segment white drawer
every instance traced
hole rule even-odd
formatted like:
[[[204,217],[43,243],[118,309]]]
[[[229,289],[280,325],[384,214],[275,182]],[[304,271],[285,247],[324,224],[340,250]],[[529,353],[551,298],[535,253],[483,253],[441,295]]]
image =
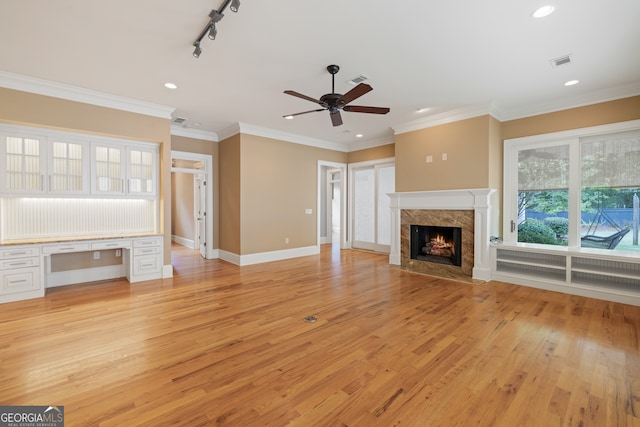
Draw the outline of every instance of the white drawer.
[[[23,268],[30,267],[36,267],[40,265],[40,257],[30,257],[26,258],[20,258],[0,260],[0,270],[13,269]]]
[[[7,247],[0,249],[0,258],[4,259],[9,258],[15,258],[24,257],[37,256],[40,254],[39,247],[35,247],[31,246],[27,247],[16,246],[12,247]]]
[[[133,274],[137,276],[139,275],[143,275],[160,273],[162,270],[162,264],[161,255],[157,255],[147,256],[135,257],[133,261]]]
[[[162,238],[160,237],[153,237],[151,238],[134,239],[133,243],[133,247],[136,248],[145,247],[156,246],[160,246],[162,243]]]
[[[90,245],[88,242],[82,243],[73,242],[66,244],[46,245],[42,247],[42,253],[45,254],[63,253],[68,252],[75,252],[90,251]]]
[[[13,270],[5,270],[0,272],[0,284],[1,282],[0,294],[10,294],[31,291],[40,289],[40,267],[32,267],[30,268],[21,268]]]
[[[158,245],[154,247],[149,247],[135,248],[134,251],[134,256],[149,255],[155,254],[159,254],[161,253],[161,249]]]
[[[91,244],[91,250],[103,250],[123,248],[131,248],[131,241],[123,239],[118,239],[116,240],[108,240],[93,242]]]

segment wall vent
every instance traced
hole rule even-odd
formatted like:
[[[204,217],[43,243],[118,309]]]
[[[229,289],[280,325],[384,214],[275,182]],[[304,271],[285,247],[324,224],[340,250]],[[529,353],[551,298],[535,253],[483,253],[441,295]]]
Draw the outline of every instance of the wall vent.
[[[564,56],[553,59],[550,61],[553,67],[557,67],[571,63],[572,61],[571,55],[564,55]]]
[[[182,117],[178,117],[174,119],[173,122],[177,124],[183,124],[187,119]]]
[[[345,82],[354,86],[367,80],[369,78],[366,76],[361,74],[357,76],[352,79]]]

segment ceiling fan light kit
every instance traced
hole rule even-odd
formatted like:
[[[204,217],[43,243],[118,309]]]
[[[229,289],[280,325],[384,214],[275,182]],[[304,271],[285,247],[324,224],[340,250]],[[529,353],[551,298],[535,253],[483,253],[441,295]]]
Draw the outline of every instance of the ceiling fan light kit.
[[[282,116],[289,119],[299,115],[328,110],[333,127],[342,125],[343,123],[340,111],[375,114],[386,114],[391,110],[386,107],[377,107],[349,105],[348,104],[374,89],[369,85],[364,83],[360,83],[343,95],[335,92],[335,76],[340,69],[338,65],[328,65],[327,70],[332,76],[332,92],[321,96],[319,100],[291,90],[285,90],[284,93],[290,95],[310,101],[320,105],[323,108]]]
[[[202,52],[201,45],[203,38],[207,35],[210,40],[215,40],[217,33],[217,29],[216,25],[224,16],[224,11],[228,6],[232,12],[238,12],[240,5],[240,0],[225,0],[219,9],[213,9],[208,15],[210,19],[193,43],[194,48],[193,55],[197,59]]]

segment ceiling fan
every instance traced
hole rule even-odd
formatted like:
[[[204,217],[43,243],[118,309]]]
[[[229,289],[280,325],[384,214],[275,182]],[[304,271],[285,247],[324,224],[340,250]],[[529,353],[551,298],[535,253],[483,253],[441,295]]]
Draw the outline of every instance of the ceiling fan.
[[[322,108],[288,115],[282,117],[289,118],[304,114],[328,110],[330,112],[330,116],[333,126],[339,126],[343,124],[340,110],[351,112],[379,114],[386,114],[391,110],[386,107],[378,107],[347,105],[351,102],[374,89],[369,85],[364,83],[360,83],[345,94],[341,94],[335,93],[335,75],[339,70],[339,65],[328,65],[327,70],[332,76],[332,92],[321,96],[319,100],[299,93],[295,91],[289,90],[284,91],[285,94],[294,96],[319,104]]]

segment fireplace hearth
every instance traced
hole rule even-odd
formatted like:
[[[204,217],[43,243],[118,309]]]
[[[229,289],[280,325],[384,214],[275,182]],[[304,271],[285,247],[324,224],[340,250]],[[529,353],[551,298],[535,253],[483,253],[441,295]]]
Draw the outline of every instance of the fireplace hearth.
[[[459,227],[448,227],[421,225],[411,225],[410,239],[411,241],[411,259],[442,264],[457,266],[461,266],[462,260],[462,229]]]

